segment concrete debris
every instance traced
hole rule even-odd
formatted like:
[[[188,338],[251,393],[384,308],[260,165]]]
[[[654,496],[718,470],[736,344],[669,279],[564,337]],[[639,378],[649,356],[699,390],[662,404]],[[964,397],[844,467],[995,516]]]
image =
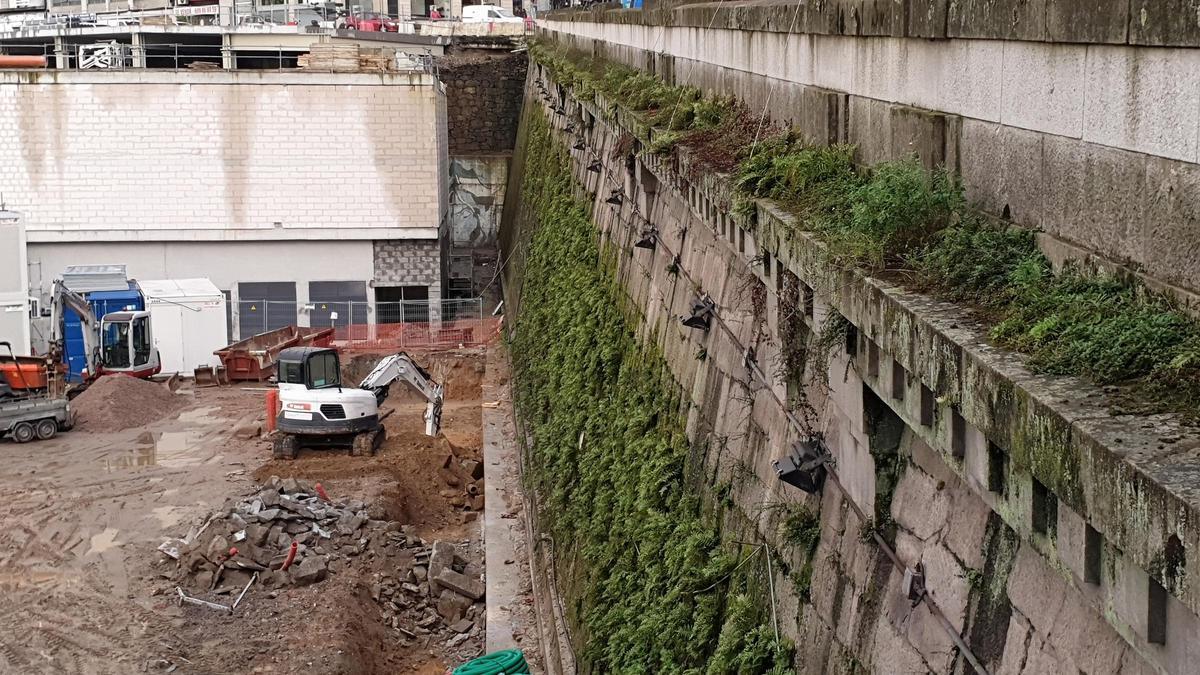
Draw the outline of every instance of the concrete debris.
[[[455,622],[462,619],[468,608],[472,605],[471,600],[451,590],[447,589],[442,591],[438,598],[437,607],[438,614],[447,622]]]
[[[419,637],[456,640],[474,631],[483,614],[482,606],[474,603],[485,595],[478,568],[461,555],[453,542],[421,540],[413,526],[386,520],[386,511],[356,500],[323,500],[308,481],[271,477],[258,491],[231,501],[184,537],[167,539],[159,548],[165,558],[177,561],[177,592],[182,603],[230,612],[249,598],[276,599],[282,587],[315,584],[352,566],[361,555],[369,565],[385,564],[369,588],[370,597],[378,606],[384,623],[404,638]],[[296,551],[291,567],[281,570],[293,545]]]
[[[448,568],[440,571],[434,580],[438,586],[451,590],[474,601],[483,598],[485,593],[485,588],[482,582]]]
[[[462,465],[463,470],[474,482],[484,477],[484,467],[481,462],[474,460],[463,460]]]
[[[317,556],[310,556],[303,559],[298,566],[291,568],[291,578],[294,584],[299,585],[306,585],[318,582],[324,579],[327,574],[327,563],[324,558]]]

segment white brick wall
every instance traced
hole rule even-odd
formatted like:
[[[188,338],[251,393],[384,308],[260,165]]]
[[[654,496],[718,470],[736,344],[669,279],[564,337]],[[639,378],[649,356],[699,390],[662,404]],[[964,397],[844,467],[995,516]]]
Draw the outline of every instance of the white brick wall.
[[[230,72],[51,73],[0,73],[0,191],[10,208],[22,212],[31,242],[111,241],[353,239],[433,239],[445,209],[445,101],[428,76],[417,74],[390,75]]]

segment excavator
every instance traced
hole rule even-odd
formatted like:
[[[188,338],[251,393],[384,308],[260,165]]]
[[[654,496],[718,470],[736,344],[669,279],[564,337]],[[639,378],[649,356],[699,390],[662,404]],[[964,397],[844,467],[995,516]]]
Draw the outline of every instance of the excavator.
[[[159,353],[154,347],[149,311],[114,312],[97,319],[90,304],[84,297],[66,288],[60,280],[55,280],[53,288],[51,307],[51,338],[48,353],[41,356],[16,356],[9,342],[0,342],[7,353],[0,353],[0,438],[8,438],[19,443],[49,439],[74,425],[69,401],[84,390],[95,379],[106,374],[123,374],[143,378],[152,376],[160,371]],[[86,362],[82,385],[67,387],[65,378],[63,312],[65,307],[74,310],[81,320]]]
[[[70,308],[80,317],[85,351],[86,368],[83,374],[84,385],[105,374],[122,374],[140,378],[148,378],[162,371],[158,350],[154,347],[150,311],[129,311],[111,312],[97,319],[89,302],[81,295],[67,288],[60,279],[54,281],[51,306],[51,334],[50,355],[55,363],[61,362],[64,344],[63,325],[64,308]],[[79,388],[72,393],[79,393]]]
[[[315,347],[292,347],[279,352],[277,374],[280,404],[277,420],[278,433],[273,444],[273,456],[277,459],[295,459],[301,446],[349,447],[351,455],[375,454],[386,436],[382,422],[390,412],[380,415],[379,408],[389,393],[390,385],[398,380],[403,381],[428,401],[424,417],[426,435],[435,436],[440,432],[443,388],[407,354],[402,352],[384,357],[356,387],[343,387],[337,349]]]

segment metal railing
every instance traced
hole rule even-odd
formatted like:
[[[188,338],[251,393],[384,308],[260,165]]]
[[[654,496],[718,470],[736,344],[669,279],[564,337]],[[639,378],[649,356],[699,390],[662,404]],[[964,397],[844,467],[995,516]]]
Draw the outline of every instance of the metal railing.
[[[63,70],[105,70],[120,71],[142,69],[197,71],[226,69],[319,72],[354,72],[330,60],[328,68],[311,62],[302,69],[298,69],[298,59],[309,52],[309,48],[292,45],[259,46],[235,49],[227,46],[168,43],[136,45],[112,41],[97,43],[64,45],[61,50],[52,43],[0,43],[0,54],[44,57],[48,68]],[[422,72],[436,75],[434,61],[431,55],[411,55],[397,51],[392,68],[397,72]],[[368,67],[361,72],[377,72]]]
[[[302,324],[317,328],[335,328],[334,342],[341,348],[367,350],[387,349],[391,350],[480,345],[488,342],[495,337],[499,321],[485,312],[482,297],[433,301],[416,300],[372,303],[365,301],[331,300],[310,300],[306,303],[284,300],[238,300],[232,319],[241,339],[260,333],[292,325]]]

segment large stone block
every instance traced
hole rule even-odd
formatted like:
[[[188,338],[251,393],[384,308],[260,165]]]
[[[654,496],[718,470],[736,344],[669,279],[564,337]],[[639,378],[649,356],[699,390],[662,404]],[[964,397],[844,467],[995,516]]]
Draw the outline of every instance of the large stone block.
[[[1143,258],[1146,271],[1152,276],[1200,292],[1200,267],[1197,263],[1197,253],[1200,249],[1200,166],[1156,158],[1146,158],[1146,192]]]
[[[1078,45],[1005,42],[1002,82],[1001,122],[1005,124],[1075,138],[1082,137],[1085,96],[1086,49]]]
[[[1087,91],[1083,138],[1095,143],[1193,162],[1197,160],[1197,135],[1200,123],[1200,51],[1194,50],[1150,48],[1133,48],[1121,46],[1090,46],[1087,52]]]
[[[1129,20],[1129,43],[1153,46],[1200,46],[1200,21],[1195,20],[1196,8],[1193,0],[1135,0],[1131,5]]]
[[[928,540],[943,529],[946,524],[949,506],[945,492],[939,489],[938,483],[935,479],[921,471],[910,468],[906,471],[896,487],[892,503],[892,514],[895,521],[921,540]]]
[[[1046,37],[1049,41],[1088,43],[1125,43],[1128,31],[1130,0],[1045,0]]]
[[[907,37],[934,38],[946,38],[947,19],[949,0],[909,0],[906,31]]]
[[[1036,227],[1041,224],[1043,205],[1042,200],[1046,187],[1043,182],[1042,134],[977,120],[965,119],[962,125],[962,139],[960,143],[961,171],[968,199],[990,213],[1007,216],[1015,222]]]
[[[1045,0],[963,0],[950,3],[947,22],[947,37],[1022,40],[1041,40],[1045,38]]]

